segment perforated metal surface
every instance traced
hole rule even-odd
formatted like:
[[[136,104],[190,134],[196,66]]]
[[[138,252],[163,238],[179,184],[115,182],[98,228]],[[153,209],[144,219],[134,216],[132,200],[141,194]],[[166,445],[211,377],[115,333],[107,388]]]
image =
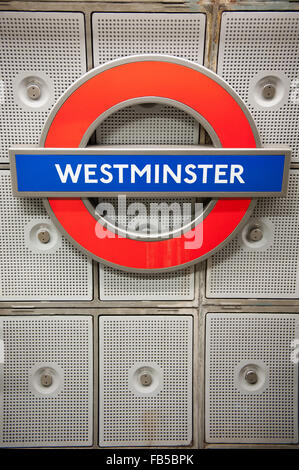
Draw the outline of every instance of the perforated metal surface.
[[[188,59],[201,64],[203,60],[205,29],[205,14],[201,13],[188,14],[168,13],[95,13],[92,17],[94,56],[95,65],[101,64],[118,58],[136,54],[165,54]]]
[[[0,11],[0,90],[0,161],[8,161],[8,148],[14,144],[38,144],[42,127],[50,110],[55,102],[70,85],[86,71],[85,41],[84,32],[84,15],[80,13],[30,12],[6,12]],[[27,99],[26,91],[22,87],[22,80],[27,81],[28,77],[34,77],[43,82],[41,100],[45,102],[41,109],[37,107],[40,102]]]
[[[100,318],[100,442],[101,446],[117,445],[130,446],[185,445],[190,444],[192,437],[192,318],[184,316],[159,316],[105,316]],[[153,380],[151,386],[142,386],[139,380],[142,369],[149,370]]]
[[[94,64],[98,65],[114,59],[136,54],[165,54],[188,59],[202,65],[203,61],[205,30],[205,15],[201,13],[190,14],[124,13],[97,13],[92,16],[93,36]],[[119,111],[105,120],[96,132],[98,144],[198,144],[199,125],[193,118],[182,111],[173,107],[164,105],[159,105],[152,108],[142,108],[142,106],[132,106]]]
[[[92,322],[89,316],[68,316],[44,316],[0,317],[0,336],[4,346],[4,357],[0,365],[0,385],[3,398],[0,408],[0,446],[7,447],[65,446],[69,445],[86,446],[92,444]],[[42,387],[38,373],[46,367],[53,370],[53,383],[51,387]]]
[[[194,300],[194,268],[190,267],[179,271],[166,273],[133,273],[121,271],[100,264],[100,299],[103,300],[168,300]]]
[[[284,198],[266,198],[258,200],[257,205],[248,223],[241,233],[222,249],[208,260],[207,281],[207,297],[234,298],[297,298],[299,294],[299,201],[298,197],[299,189],[299,170],[292,169],[290,173],[288,195]],[[255,223],[261,224],[263,232],[263,238],[262,242],[251,243],[246,241],[246,232]]]
[[[207,442],[262,443],[298,443],[298,366],[291,361],[291,341],[298,337],[298,315],[294,314],[208,314],[206,329],[206,424],[205,429]],[[257,368],[258,382],[254,386],[244,381],[244,374],[249,364],[251,369]]]
[[[298,65],[299,35],[299,12],[224,12],[222,16],[221,32],[218,63],[218,74],[226,80],[245,101],[251,112],[261,135],[264,144],[288,144],[292,148],[294,161],[299,161],[299,124]],[[260,79],[264,76],[275,76],[280,84],[282,95],[286,94],[279,106],[270,109],[259,107],[253,98],[256,80]],[[279,90],[273,100],[274,104],[278,98]],[[263,105],[267,106],[272,103],[266,100]]]
[[[0,300],[87,300],[92,299],[92,264],[90,260],[75,248],[62,236],[58,232],[53,225],[43,206],[42,201],[38,199],[16,198],[12,196],[9,170],[0,170],[0,243],[1,247],[0,254]],[[39,227],[44,227],[50,232],[51,240],[48,244],[43,244],[38,240],[37,231]]]
[[[123,144],[148,145],[180,145],[197,144],[199,140],[199,126],[195,119],[186,113],[174,107],[170,106],[157,104],[150,108],[144,108],[139,105],[127,107],[116,112],[103,121],[96,131],[96,143],[102,145],[119,145]]]

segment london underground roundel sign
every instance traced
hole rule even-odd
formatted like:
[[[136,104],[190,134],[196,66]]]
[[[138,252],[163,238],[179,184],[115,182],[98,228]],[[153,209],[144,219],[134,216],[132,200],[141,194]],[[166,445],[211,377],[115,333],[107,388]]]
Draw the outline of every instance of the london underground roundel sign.
[[[122,269],[134,271],[153,271],[174,270],[201,261],[212,254],[231,238],[244,222],[252,208],[255,196],[283,196],[286,190],[290,153],[286,148],[262,148],[254,122],[244,103],[226,82],[207,69],[185,60],[162,56],[130,56],[91,70],[69,88],[56,104],[47,121],[41,139],[39,149],[17,148],[10,150],[14,195],[20,197],[43,197],[48,211],[58,228],[77,246],[96,260]],[[88,140],[101,121],[117,110],[128,105],[144,102],[164,102],[188,111],[206,128],[214,143],[214,148],[185,147],[86,148]],[[201,216],[194,219],[185,230],[169,233],[169,236],[135,237],[124,231],[115,232],[91,210],[87,197],[115,196],[119,194],[141,196],[199,196],[212,200]],[[201,243],[190,245],[189,241],[196,238],[198,232],[202,234]]]

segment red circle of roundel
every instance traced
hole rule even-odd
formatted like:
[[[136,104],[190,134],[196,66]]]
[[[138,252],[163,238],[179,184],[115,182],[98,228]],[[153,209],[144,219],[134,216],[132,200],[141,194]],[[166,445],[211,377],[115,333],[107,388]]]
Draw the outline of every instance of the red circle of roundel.
[[[187,105],[205,118],[215,131],[223,147],[230,148],[253,148],[257,146],[253,126],[243,104],[231,95],[228,88],[216,75],[186,61],[167,58],[129,58],[125,61],[114,61],[107,67],[100,67],[87,74],[85,81],[79,80],[78,85],[74,85],[72,93],[58,103],[58,110],[53,117],[44,140],[44,147],[72,148],[78,147],[85,133],[95,120],[103,113],[121,102],[142,97],[160,97],[177,101]],[[95,229],[96,221],[86,207],[81,199],[48,199],[48,203],[60,226],[74,242],[96,259],[123,269],[149,271],[176,269],[199,261],[210,255],[233,233],[248,211],[251,199],[219,199],[208,215],[186,235],[165,240],[149,241],[136,240],[113,234],[113,237],[98,238]],[[189,241],[200,230],[203,235],[202,246],[192,249],[185,249],[186,237]]]

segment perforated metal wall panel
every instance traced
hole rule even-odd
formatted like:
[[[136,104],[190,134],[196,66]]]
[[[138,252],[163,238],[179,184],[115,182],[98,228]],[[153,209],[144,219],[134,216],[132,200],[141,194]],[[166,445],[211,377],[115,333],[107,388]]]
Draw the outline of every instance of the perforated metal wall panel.
[[[87,316],[32,316],[0,316],[0,344],[2,353],[0,359],[0,447],[84,446],[92,445],[92,398],[93,394],[92,383],[92,318]]]
[[[152,107],[146,107],[143,105],[130,106],[120,110],[111,115],[103,121],[96,131],[96,138],[97,144],[106,145],[119,145],[123,144],[146,145],[171,145],[198,144],[199,140],[199,125],[191,115],[174,107],[170,106],[151,103]]]
[[[0,254],[0,300],[88,300],[92,299],[92,262],[74,247],[57,231],[46,212],[41,199],[16,198],[12,196],[10,174],[9,170],[0,170],[0,243],[1,247]],[[39,234],[44,230],[48,232],[50,236],[49,242],[45,244],[40,241]]]
[[[192,317],[183,316],[136,316],[104,316],[100,318],[100,405],[99,409],[100,427],[100,446],[160,446],[187,445],[191,443],[192,435]]]
[[[298,85],[299,12],[223,12],[222,17],[218,64],[218,74],[226,80],[245,101],[252,114],[262,138],[263,144],[287,144],[293,149],[293,161],[299,161],[299,102]],[[274,94],[267,95],[267,90],[263,88],[269,84],[274,87]]]
[[[176,272],[156,273],[135,273],[120,271],[100,264],[100,299],[103,300],[158,300],[194,300],[194,267],[189,267]]]
[[[1,107],[0,120],[0,161],[8,161],[8,148],[14,144],[38,144],[42,128],[49,113],[55,102],[70,85],[86,71],[85,41],[84,30],[84,15],[80,13],[28,12],[8,12],[0,11],[0,103]],[[30,99],[27,94],[27,86],[36,81],[39,85],[41,93],[39,99]]]
[[[94,59],[95,65],[102,64],[111,60],[131,55],[140,54],[162,54],[185,58],[198,63],[202,65],[203,59],[205,31],[205,14],[201,13],[118,13],[96,13],[92,15],[93,41]]]
[[[299,170],[294,169],[290,171],[288,192],[287,197],[279,198],[267,198],[259,199],[253,213],[245,227],[238,236],[222,249],[208,260],[207,279],[207,297],[232,298],[299,298]],[[253,242],[248,240],[248,235],[255,226],[259,226],[263,233],[263,238],[259,241]]]
[[[208,314],[206,328],[206,403],[205,410],[206,422],[205,429],[207,442],[248,443],[298,443],[298,364],[294,364],[291,359],[291,341],[299,337],[298,322],[298,314],[225,314]]]
[[[114,59],[136,54],[164,54],[188,59],[199,64],[203,63],[205,32],[205,14],[201,13],[187,14],[168,13],[164,14],[150,13],[97,13],[92,16],[94,64],[98,65]],[[156,105],[151,108],[146,108],[142,106],[131,106],[118,111],[106,119],[98,129],[96,134],[98,143],[107,145],[118,144],[198,144],[199,125],[193,118],[184,112],[171,106],[163,105]]]

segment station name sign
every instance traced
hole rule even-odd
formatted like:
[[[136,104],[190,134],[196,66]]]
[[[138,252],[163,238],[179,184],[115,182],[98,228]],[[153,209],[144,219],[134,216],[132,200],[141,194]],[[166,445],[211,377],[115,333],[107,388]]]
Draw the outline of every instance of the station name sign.
[[[154,148],[125,149],[100,147],[95,149],[16,148],[10,149],[10,157],[14,195],[20,197],[92,197],[122,194],[147,195],[177,195],[190,194],[200,197],[241,197],[284,196],[286,192],[290,159],[290,150],[285,148],[231,149],[220,149],[199,147],[185,148]]]

